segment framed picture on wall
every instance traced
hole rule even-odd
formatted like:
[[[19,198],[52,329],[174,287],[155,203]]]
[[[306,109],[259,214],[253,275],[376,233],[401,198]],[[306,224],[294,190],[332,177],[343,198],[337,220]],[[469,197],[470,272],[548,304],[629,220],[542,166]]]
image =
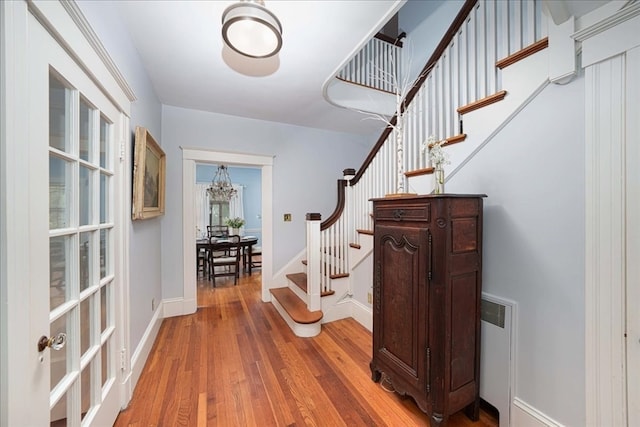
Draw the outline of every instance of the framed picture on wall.
[[[165,206],[165,178],[166,158],[164,152],[146,128],[138,126],[135,131],[133,173],[133,192],[132,215],[133,220],[152,218],[164,214]]]

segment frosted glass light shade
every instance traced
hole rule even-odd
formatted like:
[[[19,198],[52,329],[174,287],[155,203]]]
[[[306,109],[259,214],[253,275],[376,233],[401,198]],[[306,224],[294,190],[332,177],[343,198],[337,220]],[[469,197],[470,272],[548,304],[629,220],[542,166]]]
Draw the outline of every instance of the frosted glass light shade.
[[[230,6],[222,13],[222,36],[226,44],[235,51],[245,56],[253,58],[266,58],[277,54],[282,45],[282,27],[276,16],[258,2],[243,1]]]

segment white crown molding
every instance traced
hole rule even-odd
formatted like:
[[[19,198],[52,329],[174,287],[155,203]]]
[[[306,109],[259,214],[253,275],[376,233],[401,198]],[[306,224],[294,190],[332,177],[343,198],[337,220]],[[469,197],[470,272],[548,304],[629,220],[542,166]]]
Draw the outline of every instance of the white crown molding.
[[[102,61],[121,89],[126,95],[130,102],[134,102],[137,98],[133,90],[129,85],[93,29],[78,6],[75,0],[60,0],[60,2],[78,28],[85,37],[91,46]]]
[[[574,33],[572,37],[575,41],[580,42],[584,41],[608,30],[639,15],[640,15],[640,2],[635,2],[593,25],[587,27]]]

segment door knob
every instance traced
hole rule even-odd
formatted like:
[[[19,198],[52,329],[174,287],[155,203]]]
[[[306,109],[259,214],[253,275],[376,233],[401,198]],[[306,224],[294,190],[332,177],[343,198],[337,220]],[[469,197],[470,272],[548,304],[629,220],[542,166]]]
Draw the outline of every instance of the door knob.
[[[38,351],[41,352],[47,348],[51,348],[54,350],[60,350],[65,346],[66,342],[66,333],[61,332],[56,335],[50,338],[43,336],[39,339],[38,344]]]

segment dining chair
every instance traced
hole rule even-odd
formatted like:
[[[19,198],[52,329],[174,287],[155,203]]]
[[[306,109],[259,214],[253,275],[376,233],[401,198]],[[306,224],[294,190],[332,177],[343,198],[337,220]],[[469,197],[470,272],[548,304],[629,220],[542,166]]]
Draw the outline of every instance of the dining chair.
[[[197,276],[198,278],[201,272],[204,278],[207,278],[208,264],[209,255],[207,249],[199,249],[197,256]]]
[[[261,266],[262,254],[261,246],[253,246],[252,249],[251,254],[251,258],[249,261],[251,264],[251,268],[260,268]]]
[[[208,225],[207,228],[208,238],[214,237],[227,237],[229,234],[229,227],[226,225]]]
[[[241,249],[240,242],[241,238],[237,235],[230,235],[225,242],[216,242],[212,244],[211,254],[209,259],[210,277],[215,288],[215,277],[234,276],[234,285],[236,285],[239,278],[240,271]]]

